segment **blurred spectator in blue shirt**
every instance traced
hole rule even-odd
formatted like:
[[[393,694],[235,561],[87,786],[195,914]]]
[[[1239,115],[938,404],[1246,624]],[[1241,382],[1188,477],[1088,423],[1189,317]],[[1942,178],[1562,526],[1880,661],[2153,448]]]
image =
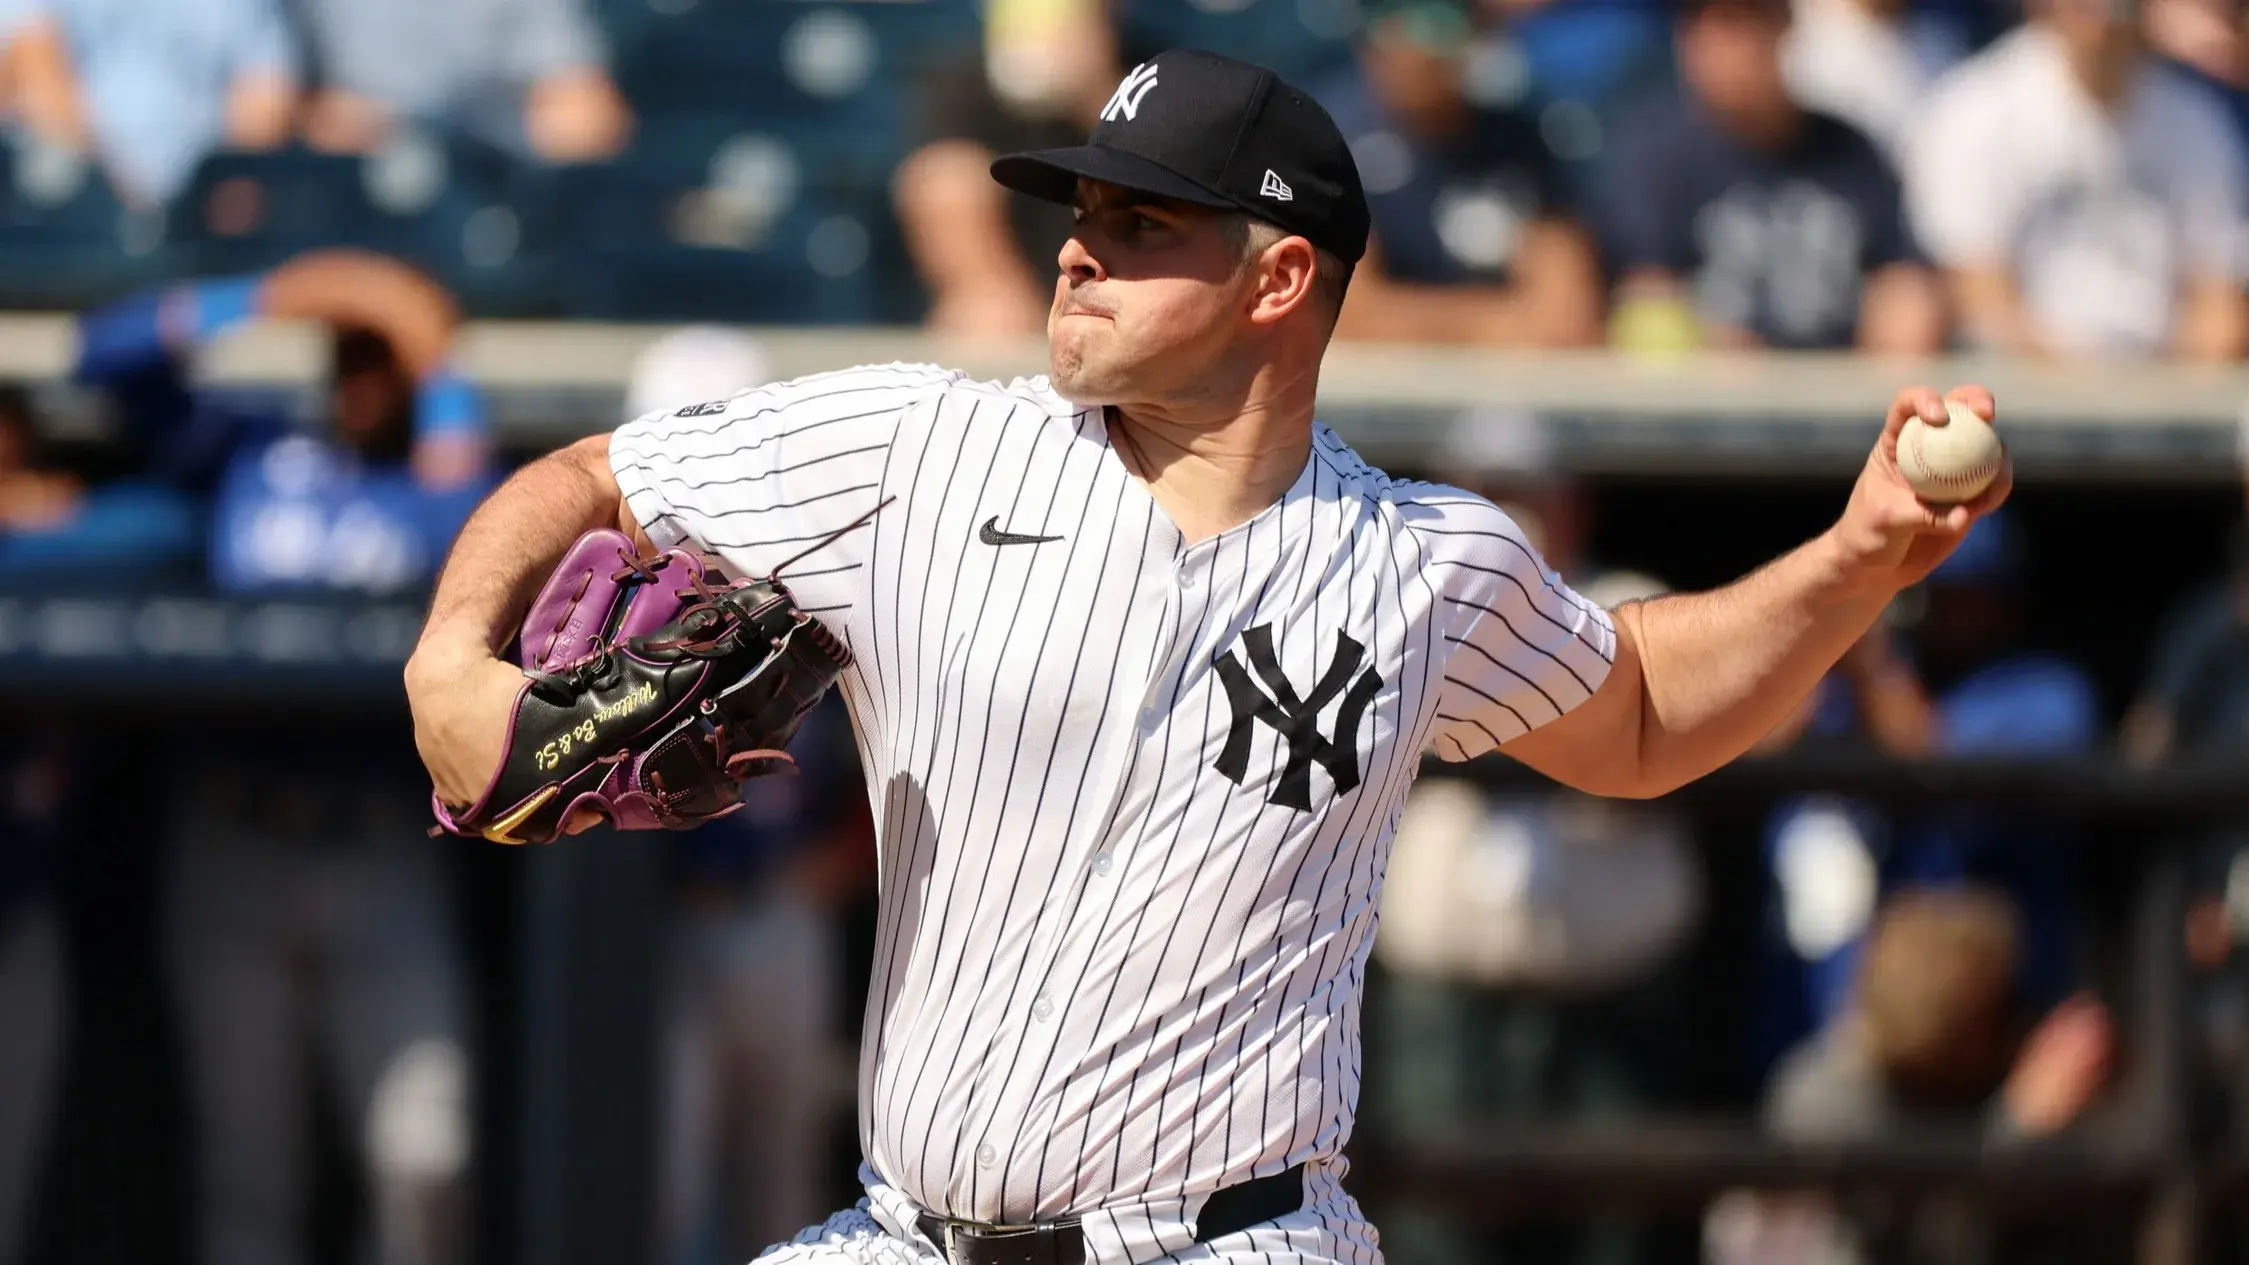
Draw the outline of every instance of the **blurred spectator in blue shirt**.
[[[1943,320],[1934,284],[1906,227],[1897,177],[1871,140],[1829,115],[1804,110],[1789,94],[1779,52],[1789,22],[1784,0],[1692,0],[1677,24],[1677,50],[1685,96],[1660,93],[1620,120],[1607,152],[1602,221],[1605,253],[1621,281],[1616,329],[1620,342],[1637,344],[1655,314],[1690,314],[1703,340],[1728,347],[1849,348],[1889,353],[1928,353],[1940,344]]]
[[[147,455],[149,473],[213,498],[209,554],[212,579],[229,592],[307,589],[400,590],[429,582],[454,532],[490,485],[481,400],[445,363],[455,317],[450,301],[435,285],[398,263],[352,251],[310,253],[267,274],[187,283],[97,310],[83,317],[76,377],[109,389]],[[319,424],[308,426],[274,402],[190,388],[185,360],[198,344],[254,317],[318,320],[332,329],[332,373]]]
[[[466,1224],[462,1203],[469,1142],[464,1010],[438,842],[423,836],[427,784],[405,735],[356,721],[333,736],[293,726],[284,737],[251,727],[183,756],[167,881],[167,968],[178,991],[194,1127],[201,1260],[276,1265],[297,1259],[309,1190],[303,1156],[315,1083],[333,1088],[370,1189],[369,1259],[430,1265],[460,1260]],[[491,481],[477,395],[446,367],[456,314],[444,291],[402,264],[364,253],[323,250],[257,276],[190,282],[90,313],[82,321],[78,377],[108,387],[145,452],[148,471],[211,500],[210,576],[221,590],[247,595],[324,590],[391,592],[428,584],[459,525]],[[191,387],[185,362],[201,343],[251,318],[314,320],[330,329],[333,365],[312,426],[274,402]]]
[[[1472,100],[1466,60],[1475,33],[1468,12],[1451,0],[1388,0],[1372,12],[1359,42],[1355,66],[1316,92],[1350,144],[1368,195],[1373,224],[1367,255],[1356,268],[1337,329],[1342,338],[1526,346],[1570,346],[1598,340],[1600,301],[1598,268],[1590,241],[1573,220],[1558,165],[1533,118],[1521,110]]]
[[[304,0],[298,9],[321,86],[308,107],[303,135],[314,148],[334,152],[364,152],[379,147],[396,122],[411,121],[460,130],[517,153],[557,163],[596,161],[616,155],[632,127],[628,109],[607,74],[602,36],[579,0]]]
[[[98,155],[116,190],[129,203],[160,204],[184,188],[204,155],[221,146],[261,149],[281,144],[288,136],[299,78],[295,49],[277,0],[0,0],[13,116],[41,144]]]
[[[1912,219],[1918,238],[1945,269],[1964,337],[1978,348],[2027,356],[2123,355],[2218,361],[2238,359],[2249,344],[2249,304],[2243,298],[2243,225],[2249,214],[2249,170],[2221,106],[2207,89],[2148,56],[2132,24],[2132,6],[2105,0],[2032,0],[2029,22],[1940,79],[1906,138],[1903,164]]]
[[[1978,755],[2062,755],[2092,752],[2101,741],[2097,693],[2085,671],[2063,657],[2025,645],[2018,594],[2023,563],[2013,518],[2001,514],[1984,520],[1920,590],[1926,605],[1913,634],[1915,656],[1908,661],[1880,624],[1853,649],[1793,722],[1774,733],[1767,744],[1862,740],[1891,756]],[[1929,813],[1889,822],[1865,807],[1822,797],[1778,812],[1766,841],[1778,900],[1776,930],[1784,944],[1778,974],[1788,980],[1775,998],[1767,1052],[1841,1015],[1848,1002],[1861,942],[1882,893],[1903,886],[1944,887],[1978,880],[2008,894],[2020,912],[2021,997],[2034,1008],[2053,1004],[2074,981],[2072,855],[2066,839],[2047,827],[2013,824],[1984,811]]]

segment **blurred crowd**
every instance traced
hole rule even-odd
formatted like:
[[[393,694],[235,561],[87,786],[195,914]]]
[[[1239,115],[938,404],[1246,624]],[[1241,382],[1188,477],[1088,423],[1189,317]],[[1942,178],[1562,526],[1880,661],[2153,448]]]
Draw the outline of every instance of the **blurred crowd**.
[[[1352,141],[1376,224],[1342,319],[1346,337],[1527,347],[1864,349],[2230,360],[2243,354],[2249,14],[2221,0],[1677,0],[1006,0],[817,5],[751,0],[5,0],[0,301],[78,308],[74,379],[105,399],[115,432],[96,456],[57,453],[40,391],[0,390],[0,584],[175,582],[232,595],[417,593],[500,466],[481,397],[453,364],[463,312],[791,322],[914,319],[963,338],[1037,334],[1068,212],[1004,196],[985,173],[994,152],[1076,141],[1137,56],[1179,42],[1269,61],[1319,95]],[[473,1024],[441,845],[421,837],[425,779],[394,735],[317,740],[247,721],[248,733],[182,753],[162,872],[163,976],[182,1030],[198,1260],[264,1265],[304,1259],[314,1085],[329,1087],[366,1194],[368,1250],[385,1265],[463,1260],[470,1202]],[[1775,1136],[1839,1143],[1940,1126],[2025,1146],[2099,1121],[2124,1041],[2082,936],[2080,839],[1988,812],[1898,812],[1829,795],[1777,804],[1762,827],[1744,1066]],[[1429,779],[1400,823],[1369,1011],[1368,1119],[1403,1136],[1471,1121],[1642,1119],[1691,1102],[1689,1046],[1710,1046],[1681,982],[1713,904],[1706,843],[1680,809]],[[852,1016],[839,919],[871,882],[871,834],[842,715],[823,711],[796,745],[799,769],[724,824],[668,839],[655,1257],[669,1264],[743,1259],[825,1212]],[[1873,630],[1770,746],[1773,751],[2104,757],[2141,763],[2239,755],[2249,743],[2249,546],[2173,617],[2119,727],[2087,670],[2023,615],[2039,541],[2001,516]],[[56,887],[71,824],[105,793],[61,736],[28,731],[0,743],[0,1261],[22,1260],[59,1106],[70,980]],[[1745,1194],[1712,1207],[1697,1250],[1717,1261],[1978,1260],[1994,1231],[1976,1218]],[[2249,1091],[2249,838],[2221,830],[2201,842],[2187,926],[2213,1078]],[[1444,471],[1508,506],[1559,572],[1609,605],[1662,592],[1663,581],[1592,556],[1597,497],[1546,461],[1478,453]],[[1428,1210],[1385,1220],[1396,1261],[1647,1259],[1659,1236],[1629,1222],[1484,1229]],[[189,370],[200,347],[257,320],[309,321],[328,331],[324,388],[295,399],[207,388]],[[627,392],[629,413],[708,400],[773,377],[760,345],[733,329],[691,324],[648,347]]]
[[[1126,67],[1164,45],[1196,44],[1264,61],[1315,92],[1349,135],[1375,209],[1375,246],[1352,289],[1345,336],[1512,346],[1765,347],[2236,359],[2249,336],[2242,286],[2249,67],[2237,0],[1030,0],[785,4],[756,0],[384,0],[12,0],[0,14],[0,117],[8,121],[0,303],[81,306],[157,280],[270,266],[314,246],[363,245],[401,255],[438,278],[475,313],[844,323],[917,319],[965,336],[1036,333],[1064,217],[1004,198],[983,173],[992,152],[1081,135]]]

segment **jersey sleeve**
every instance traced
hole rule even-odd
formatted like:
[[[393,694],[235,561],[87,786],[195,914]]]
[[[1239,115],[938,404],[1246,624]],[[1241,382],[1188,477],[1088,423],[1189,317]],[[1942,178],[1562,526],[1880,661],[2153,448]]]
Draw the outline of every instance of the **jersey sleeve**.
[[[1491,503],[1454,488],[1422,488],[1403,509],[1407,525],[1421,541],[1424,573],[1435,598],[1436,653],[1443,665],[1430,747],[1441,759],[1465,761],[1558,718],[1591,697],[1605,680],[1615,654],[1615,631],[1610,616],[1597,604],[1571,590],[1538,554],[1515,522]]]
[[[895,365],[841,371],[742,392],[730,398],[647,415],[619,428],[611,439],[610,464],[628,506],[656,546],[688,545],[716,554],[743,576],[765,576],[800,553],[781,575],[809,612],[844,612],[863,601],[868,530],[848,530],[879,507],[892,442],[917,403],[936,398],[957,375],[931,367]]]

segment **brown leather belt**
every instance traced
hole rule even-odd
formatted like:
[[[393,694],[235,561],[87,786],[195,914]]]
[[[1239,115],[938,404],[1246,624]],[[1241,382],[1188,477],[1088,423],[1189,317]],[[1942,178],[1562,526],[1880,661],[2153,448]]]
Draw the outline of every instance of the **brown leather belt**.
[[[1021,1226],[999,1226],[956,1220],[925,1212],[916,1219],[916,1228],[954,1265],[1085,1265],[1087,1257],[1081,1225],[1077,1219]],[[1296,1165],[1280,1173],[1222,1188],[1211,1195],[1196,1218],[1194,1241],[1199,1244],[1296,1212],[1304,1206],[1303,1165]]]

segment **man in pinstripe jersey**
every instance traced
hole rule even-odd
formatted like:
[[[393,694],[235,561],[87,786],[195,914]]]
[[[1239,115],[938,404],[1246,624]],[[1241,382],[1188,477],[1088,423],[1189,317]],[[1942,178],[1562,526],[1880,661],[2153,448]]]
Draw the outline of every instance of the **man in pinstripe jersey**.
[[[1157,1260],[1378,1261],[1377,1238],[1339,1183],[1356,1100],[1360,987],[1390,835],[1419,759],[1503,751],[1575,787],[1619,797],[1659,794],[1730,760],[1787,713],[1896,592],[1936,566],[2006,483],[1975,506],[1935,509],[1916,500],[1894,468],[1895,434],[1909,416],[1945,417],[1933,390],[1902,391],[1836,526],[1732,587],[1603,611],[1567,589],[1499,509],[1465,491],[1385,477],[1312,419],[1316,374],[1368,222],[1355,167],[1332,123],[1304,94],[1257,67],[1176,49],[1135,68],[1115,91],[1088,146],[1000,159],[1001,184],[1076,207],[1050,310],[1051,375],[997,385],[931,366],[885,365],[816,376],[633,422],[527,466],[481,509],[457,542],[407,677],[420,748],[442,796],[465,801],[495,768],[519,675],[497,657],[531,591],[578,532],[612,522],[658,546],[690,541],[754,575],[817,543],[786,580],[855,652],[843,681],[880,835],[882,902],[858,1090],[866,1201],[773,1251],[791,1264],[1064,1265]],[[1954,394],[1988,416],[1990,395],[1968,387]]]

